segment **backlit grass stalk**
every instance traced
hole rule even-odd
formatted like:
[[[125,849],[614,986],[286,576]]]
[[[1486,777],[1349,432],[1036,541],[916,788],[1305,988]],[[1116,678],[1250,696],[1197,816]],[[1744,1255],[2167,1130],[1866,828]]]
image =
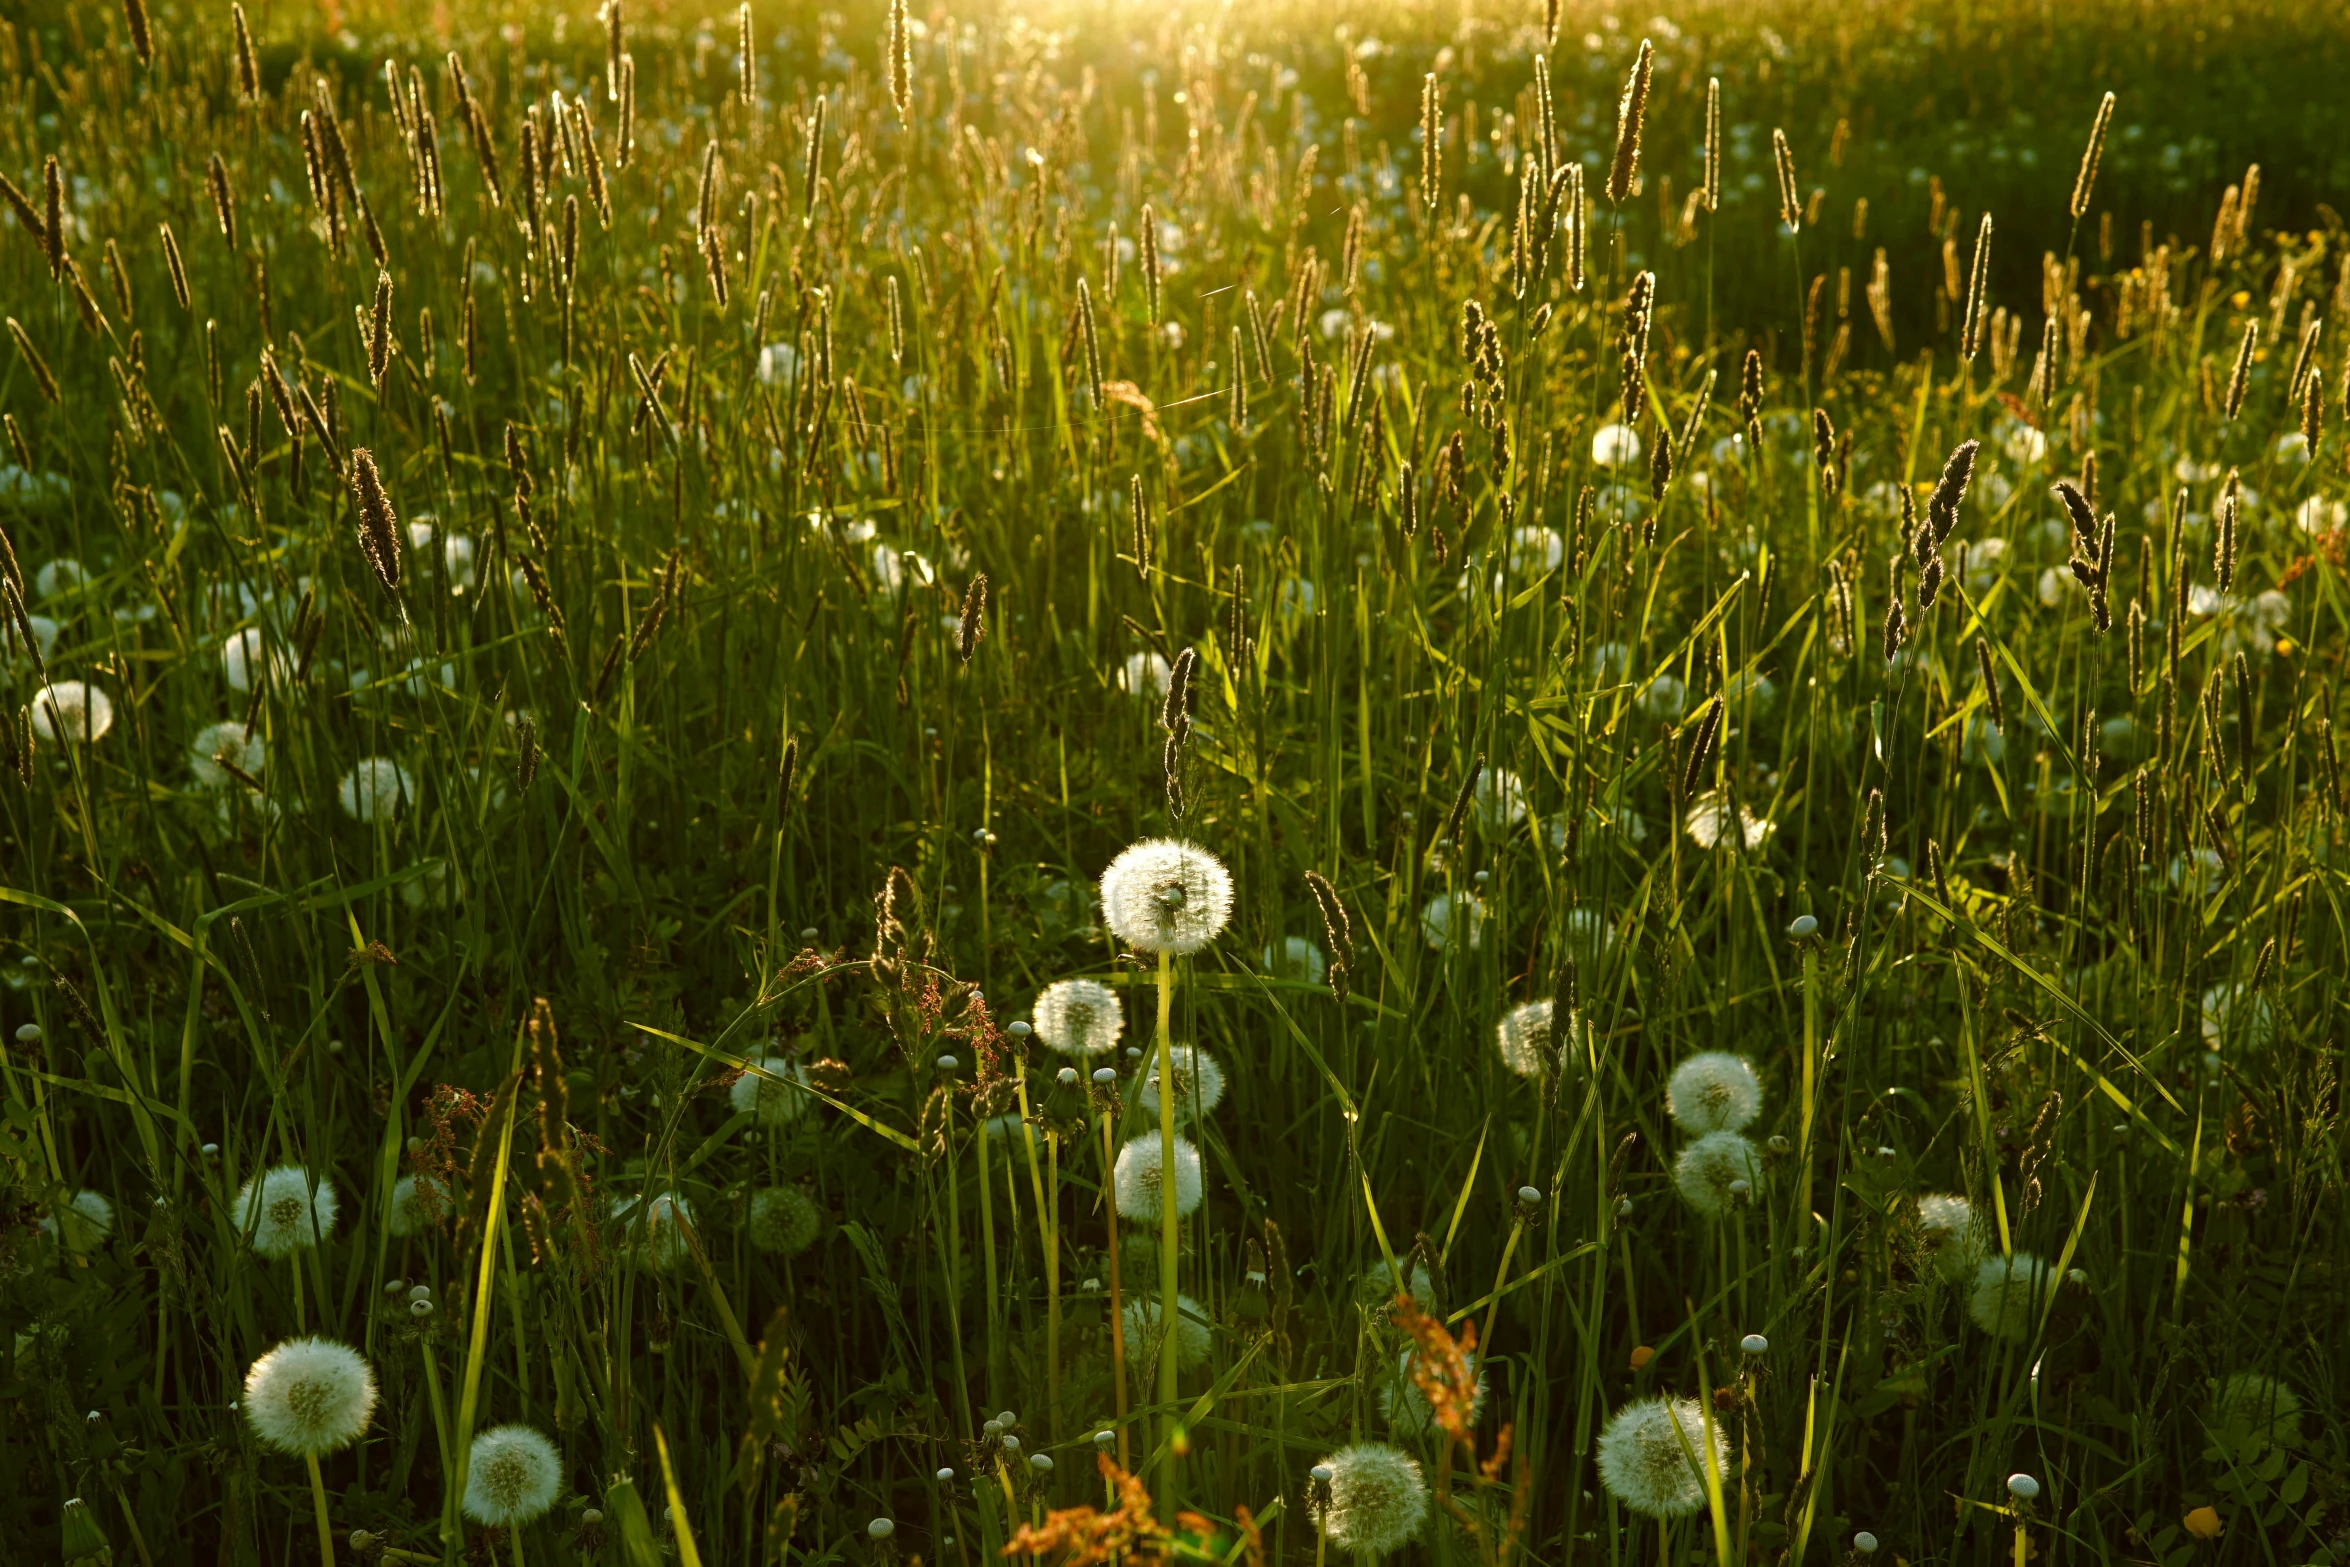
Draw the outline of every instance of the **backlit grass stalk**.
[[[1156,1058],[1159,1077],[1159,1163],[1160,1231],[1158,1282],[1159,1363],[1156,1395],[1162,1407],[1162,1442],[1165,1455],[1159,1498],[1163,1509],[1172,1515],[1178,1469],[1175,1439],[1179,1428],[1177,1319],[1179,1234],[1175,1121],[1175,1105],[1179,1090],[1172,1059],[1171,1016],[1173,989],[1173,953],[1163,945],[1158,953],[1156,993]]]

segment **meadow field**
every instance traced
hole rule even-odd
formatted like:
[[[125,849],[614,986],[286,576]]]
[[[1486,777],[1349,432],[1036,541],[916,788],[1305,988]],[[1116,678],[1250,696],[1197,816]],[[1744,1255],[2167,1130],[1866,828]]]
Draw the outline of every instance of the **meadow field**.
[[[299,6],[19,0],[0,34],[0,1562],[716,1564],[1619,1567],[2350,1561],[2350,1260],[2341,1075],[2350,857],[2340,739],[2350,402],[2350,21],[2312,0],[1202,5]]]

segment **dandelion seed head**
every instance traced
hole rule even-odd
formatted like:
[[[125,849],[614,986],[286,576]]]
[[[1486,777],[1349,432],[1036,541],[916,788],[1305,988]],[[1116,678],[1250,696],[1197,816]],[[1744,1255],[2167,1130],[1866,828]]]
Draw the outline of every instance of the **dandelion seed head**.
[[[1425,1313],[1433,1313],[1438,1307],[1433,1282],[1426,1266],[1407,1257],[1392,1265],[1383,1256],[1361,1276],[1356,1289],[1357,1298],[1364,1305],[1373,1309],[1377,1321],[1385,1323],[1399,1293],[1399,1269],[1409,1261],[1410,1295],[1415,1305]]]
[[[1953,1283],[1974,1273],[1981,1261],[1982,1239],[1979,1220],[1967,1198],[1952,1194],[1929,1194],[1918,1199],[1920,1233],[1934,1253],[1937,1267]]]
[[[234,692],[249,693],[261,677],[265,658],[265,638],[261,627],[246,627],[229,636],[221,646],[220,657],[225,684]],[[282,652],[268,663],[268,673],[273,681],[282,681],[293,675],[292,667]]]
[[[1394,1435],[1400,1440],[1420,1441],[1437,1431],[1433,1410],[1412,1376],[1419,1351],[1407,1350],[1400,1355],[1393,1376],[1380,1386],[1379,1409]],[[1475,1386],[1469,1418],[1472,1424],[1483,1415],[1489,1390],[1488,1377],[1478,1366],[1476,1353],[1469,1351],[1462,1356],[1466,1366],[1475,1376]]]
[[[1104,1055],[1115,1048],[1122,1033],[1124,1020],[1121,1000],[1112,988],[1096,980],[1079,978],[1056,981],[1039,992],[1032,1009],[1034,1034],[1050,1048],[1066,1056],[1081,1058]]]
[[[1615,1412],[1598,1441],[1598,1467],[1603,1482],[1610,1493],[1633,1511],[1658,1519],[1692,1515],[1706,1506],[1705,1471],[1699,1466],[1709,1452],[1708,1422],[1698,1401],[1652,1397],[1631,1402]],[[1729,1458],[1726,1436],[1717,1422],[1710,1431],[1712,1467],[1717,1475],[1727,1477]]]
[[[1418,1535],[1429,1513],[1428,1492],[1419,1464],[1400,1449],[1381,1443],[1361,1443],[1342,1448],[1322,1461],[1329,1471],[1327,1504],[1317,1504],[1316,1517],[1331,1543],[1341,1548],[1374,1555],[1393,1553]]]
[[[550,1440],[531,1426],[512,1424],[490,1428],[473,1437],[462,1504],[466,1516],[486,1525],[511,1527],[533,1521],[551,1510],[561,1490],[562,1468],[559,1456]]]
[[[814,1200],[797,1184],[761,1188],[751,1196],[746,1233],[752,1245],[759,1250],[790,1257],[805,1251],[816,1240],[820,1227],[820,1215]]]
[[[1759,1155],[1753,1144],[1737,1131],[1722,1130],[1706,1134],[1685,1147],[1675,1162],[1674,1178],[1677,1189],[1693,1209],[1707,1219],[1720,1219],[1730,1210],[1736,1197],[1750,1193],[1761,1186],[1762,1170]],[[1740,1182],[1746,1183],[1745,1192],[1732,1190]]]
[[[241,721],[225,721],[206,726],[196,734],[190,746],[190,768],[199,784],[208,789],[226,788],[234,781],[231,766],[251,777],[258,777],[266,765],[267,748],[264,739]]]
[[[1611,469],[1629,467],[1639,463],[1644,450],[1640,435],[1629,426],[1621,423],[1610,423],[1600,427],[1594,434],[1591,445],[1592,461],[1598,466]]]
[[[1221,1101],[1225,1084],[1224,1073],[1212,1054],[1193,1044],[1173,1044],[1168,1048],[1176,1085],[1176,1105],[1179,1116],[1199,1117],[1213,1111]],[[1146,1072],[1138,1094],[1140,1108],[1155,1118],[1159,1108],[1159,1069],[1155,1052],[1146,1058]]]
[[[331,1233],[340,1207],[333,1183],[322,1176],[315,1179],[301,1166],[285,1165],[248,1179],[240,1189],[234,1210],[241,1229],[249,1233],[254,1252],[267,1258],[283,1259],[299,1249],[320,1243]]]
[[[408,1175],[394,1183],[387,1228],[394,1237],[406,1237],[422,1233],[448,1214],[451,1207],[450,1195],[442,1183],[431,1175]]]
[[[645,1199],[637,1195],[614,1198],[609,1212],[622,1230],[624,1243],[631,1243],[640,1259],[652,1267],[665,1269],[681,1263],[688,1254],[688,1232],[696,1225],[691,1206],[684,1197],[669,1191]]]
[[[41,740],[93,744],[106,736],[114,724],[113,702],[103,690],[87,682],[71,680],[52,683],[36,693],[29,707],[31,725]]]
[[[417,785],[412,773],[388,757],[374,756],[360,760],[340,781],[337,794],[344,813],[369,825],[392,822],[401,808],[417,799]]]
[[[347,1447],[366,1431],[377,1402],[377,1384],[371,1368],[359,1352],[345,1344],[316,1336],[285,1340],[254,1362],[246,1375],[241,1406],[249,1424],[263,1444],[293,1456],[316,1457]]]
[[[1121,1149],[1114,1164],[1113,1181],[1117,1210],[1122,1217],[1139,1222],[1156,1222],[1161,1216],[1162,1145],[1160,1133],[1153,1131],[1135,1135]],[[1178,1136],[1174,1143],[1174,1189],[1178,1216],[1187,1216],[1199,1205],[1203,1192],[1203,1175],[1200,1154],[1191,1142]]]
[[[1233,887],[1228,871],[1212,854],[1193,844],[1180,840],[1152,839],[1133,844],[1116,857],[1102,875],[1099,892],[1105,917],[1113,933],[1138,951],[1187,955],[1203,949],[1224,929],[1232,909]]]
[[[43,615],[27,615],[26,620],[39,655],[44,662],[50,658],[61,634],[61,626],[56,619]],[[4,624],[0,622],[0,664],[13,663],[23,652],[21,640],[6,631]]]
[[[1725,792],[1717,790],[1701,795],[1690,806],[1684,816],[1683,829],[1702,848],[1710,849],[1727,841],[1732,847],[1759,848],[1775,833],[1775,824],[1759,818],[1741,801],[1734,809]]]
[[[1670,674],[1658,676],[1643,686],[1638,696],[1639,705],[1644,713],[1653,718],[1672,719],[1680,716],[1687,707],[1687,690],[1685,682]]]
[[[1667,1111],[1682,1131],[1698,1137],[1718,1131],[1744,1131],[1760,1114],[1763,1104],[1763,1087],[1752,1065],[1744,1059],[1724,1051],[1704,1051],[1686,1058],[1672,1071],[1667,1086]]]
[[[47,562],[36,573],[32,584],[35,598],[46,600],[77,591],[89,581],[89,573],[79,560],[68,557],[59,557]]]
[[[1508,832],[1526,821],[1528,811],[1526,787],[1518,775],[1506,769],[1488,768],[1480,773],[1472,793],[1472,809],[1481,828],[1490,832]]]
[[[1539,1000],[1520,1005],[1505,1013],[1496,1027],[1497,1048],[1504,1065],[1512,1072],[1525,1077],[1536,1077],[1551,1068],[1554,1048],[1552,1039],[1554,1003],[1548,1000]]]
[[[2028,1340],[2037,1326],[2039,1316],[2053,1283],[2049,1267],[2033,1254],[2019,1251],[2010,1256],[1985,1257],[1978,1266],[1968,1299],[1968,1314],[1980,1329],[1993,1337],[2016,1341]]]
[[[1536,524],[1517,527],[1509,537],[1507,559],[1510,568],[1518,572],[1538,575],[1555,570],[1563,563],[1565,552],[1564,540],[1555,529]]]
[[[2258,1373],[2242,1372],[2212,1381],[2209,1419],[2212,1432],[2240,1448],[2264,1448],[2272,1443],[2289,1444],[2299,1436],[2301,1400],[2274,1378]]]
[[[1430,950],[1441,952],[1454,950],[1464,942],[1469,951],[1481,947],[1487,912],[1483,901],[1471,892],[1437,894],[1424,907],[1420,916],[1423,938]]]
[[[1310,984],[1320,984],[1327,974],[1327,962],[1319,946],[1308,937],[1292,935],[1277,943],[1268,943],[1264,950],[1262,962],[1265,972],[1277,977],[1300,980]]]
[[[2205,990],[2200,998],[2201,1034],[2207,1048],[2235,1057],[2264,1049],[2275,1040],[2275,1015],[2267,998],[2244,984],[2224,983]]]
[[[94,1190],[84,1189],[77,1192],[59,1213],[42,1213],[37,1223],[41,1231],[57,1240],[68,1250],[79,1253],[93,1250],[111,1234],[116,1221],[112,1201]]]
[[[799,1119],[813,1105],[813,1097],[805,1088],[807,1077],[803,1064],[785,1053],[767,1053],[748,1059],[747,1068],[729,1087],[729,1103],[736,1113],[750,1115],[762,1126],[785,1126]]]
[[[1138,1296],[1130,1297],[1122,1306],[1121,1319],[1129,1362],[1155,1363],[1161,1350],[1159,1298]],[[1176,1352],[1178,1367],[1189,1370],[1205,1363],[1212,1347],[1212,1334],[1206,1309],[1190,1296],[1178,1292],[1176,1311]]]
[[[1171,687],[1172,671],[1167,660],[1156,652],[1142,651],[1128,656],[1119,672],[1119,686],[1122,691],[1139,700],[1151,701],[1162,700]]]

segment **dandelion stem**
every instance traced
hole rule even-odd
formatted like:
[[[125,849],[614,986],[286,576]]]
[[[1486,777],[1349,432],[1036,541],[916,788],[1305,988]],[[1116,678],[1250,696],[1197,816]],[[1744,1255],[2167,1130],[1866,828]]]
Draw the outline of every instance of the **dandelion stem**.
[[[1051,1132],[1047,1138],[1049,1200],[1042,1209],[1048,1301],[1047,1345],[1050,1433],[1056,1441],[1063,1435],[1060,1344],[1061,1310],[1058,1241],[1060,1182],[1058,1170],[1059,1135]]]
[[[421,1345],[424,1374],[441,1462],[441,1471],[444,1477],[454,1476],[450,1446],[446,1404],[438,1369],[437,1355],[430,1344]],[[458,1538],[452,1515],[455,1493],[445,1487],[442,1509],[442,1537],[448,1550],[453,1554]]]
[[[1800,1117],[1799,1190],[1795,1218],[1799,1233],[1805,1226],[1812,1208],[1814,1123],[1816,1107],[1816,1066],[1818,1039],[1817,948],[1807,944],[1803,953],[1802,994],[1804,1033],[1802,1064],[1802,1101]]]
[[[313,1454],[306,1454],[305,1462],[314,1505],[315,1519],[324,1567],[333,1567],[336,1560],[327,1499],[318,1458]]]
[[[1128,1424],[1129,1396],[1123,1329],[1121,1274],[1116,1208],[1112,1117],[1105,1112],[1100,1118],[1104,1165],[1102,1178],[1110,1291],[1109,1316],[1119,1468],[1132,1473]]]
[[[1178,1226],[1174,1113],[1178,1086],[1173,1068],[1171,1039],[1172,953],[1163,947],[1158,956],[1156,1033],[1160,1135],[1160,1237],[1158,1323],[1159,1343],[1158,1400],[1162,1406],[1163,1443],[1166,1454],[1162,1474],[1162,1504],[1171,1511],[1174,1507],[1178,1335],[1176,1329]]]
[[[974,1122],[977,1164],[988,1343],[988,1375],[990,1403],[1000,1402],[1004,1384],[1002,1304],[999,1283],[988,1150],[989,1127],[981,1112],[975,1112]]]

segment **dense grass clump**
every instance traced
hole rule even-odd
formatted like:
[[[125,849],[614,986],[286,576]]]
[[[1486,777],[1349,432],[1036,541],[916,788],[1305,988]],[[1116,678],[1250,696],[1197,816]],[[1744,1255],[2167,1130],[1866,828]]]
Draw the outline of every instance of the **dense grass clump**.
[[[2305,4],[1480,10],[608,11],[342,16],[41,3],[0,24],[0,415],[0,1497],[6,1561],[1109,1562],[1729,1563],[2337,1560],[2350,1549],[2340,1044],[2346,854],[2339,752],[2350,298],[2339,17]]]

